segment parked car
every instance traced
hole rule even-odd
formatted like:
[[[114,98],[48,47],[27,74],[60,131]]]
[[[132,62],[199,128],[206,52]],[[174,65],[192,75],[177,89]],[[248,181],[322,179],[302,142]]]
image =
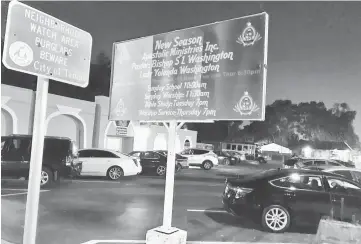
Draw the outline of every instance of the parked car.
[[[351,161],[344,161],[336,159],[333,160],[345,166],[346,167],[356,168],[355,167],[355,163]]]
[[[162,153],[160,153],[153,151],[134,151],[128,154],[133,157],[138,157],[142,166],[143,171],[141,172],[146,173],[155,172],[156,174],[160,176],[164,176],[166,174],[167,160],[167,156]],[[176,162],[175,172],[179,172],[182,168],[181,164],[176,158]]]
[[[286,160],[284,164],[284,168],[303,168],[313,166],[325,166],[329,165],[330,166],[344,166],[344,165],[334,160],[318,159],[314,159],[296,158],[292,158],[287,160]]]
[[[218,156],[219,163],[225,165],[234,165],[240,163],[240,157],[238,157],[231,153],[227,151],[222,150],[218,150],[213,152]]]
[[[304,168],[306,169],[315,170],[319,170],[323,171],[337,174],[341,175],[350,180],[352,180],[356,182],[357,183],[361,184],[361,169],[352,168],[348,167],[343,167],[335,166],[337,167],[331,166],[312,166]]]
[[[84,165],[80,176],[102,176],[107,177],[111,180],[118,180],[124,176],[132,176],[140,174],[142,168],[138,161],[126,155],[116,151],[105,149],[99,149],[93,148],[91,149],[85,149],[79,150],[79,160]]]
[[[187,157],[182,156],[177,153],[176,154],[176,159],[177,163],[179,163],[182,169],[189,168],[188,160]],[[155,150],[155,152],[157,152],[161,154],[162,154],[167,157],[168,153],[168,151],[166,150]]]
[[[246,159],[245,153],[243,152],[232,150],[222,150],[230,154],[231,155],[236,157],[239,158],[240,162],[243,161],[247,160]]]
[[[79,175],[82,169],[82,165],[78,160],[78,150],[75,142],[69,138],[63,137],[54,137],[46,136],[44,139],[43,160],[42,164],[41,179],[40,185],[43,187],[47,186],[60,179],[60,177],[73,177]],[[13,134],[13,135],[1,137],[1,175],[5,178],[16,178],[18,179],[23,178],[28,179],[29,177],[30,164],[32,141],[32,135],[27,135]]]
[[[190,166],[195,166],[200,167],[206,170],[210,170],[213,166],[218,166],[219,162],[218,161],[218,157],[214,152],[207,150],[203,149],[199,149],[191,148],[190,149],[186,149],[181,152],[180,151],[180,155],[187,157],[189,165]]]
[[[335,219],[339,219],[343,216],[343,221],[352,222],[354,217],[356,221],[361,220],[361,185],[336,174],[321,171],[298,169],[273,169],[250,175],[241,179],[235,178],[227,179],[223,195],[223,204],[225,209],[230,213],[237,216],[244,216],[252,218],[258,222],[260,222],[265,229],[271,232],[284,232],[292,225],[298,225],[317,226],[322,216],[332,216],[331,211]],[[341,204],[342,198],[344,203],[344,211],[342,216],[341,212]]]

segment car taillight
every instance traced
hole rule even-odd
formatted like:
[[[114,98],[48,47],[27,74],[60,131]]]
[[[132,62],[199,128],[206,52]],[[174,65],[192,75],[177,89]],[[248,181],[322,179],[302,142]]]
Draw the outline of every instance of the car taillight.
[[[237,199],[244,197],[247,194],[251,193],[253,190],[254,189],[240,187],[236,186],[238,187],[233,186],[229,183],[227,183],[225,188],[224,193],[227,194],[231,191],[235,193],[234,197]]]
[[[235,190],[236,194],[235,197],[236,199],[244,197],[245,195],[250,193],[254,190],[253,189],[247,188],[237,187]]]

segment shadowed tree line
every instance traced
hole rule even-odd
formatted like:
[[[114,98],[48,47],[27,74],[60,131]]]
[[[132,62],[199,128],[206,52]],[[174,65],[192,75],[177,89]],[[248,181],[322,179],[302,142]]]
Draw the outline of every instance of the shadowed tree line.
[[[358,137],[355,133],[353,126],[353,122],[356,115],[356,111],[351,110],[347,103],[335,103],[331,108],[327,108],[323,102],[303,102],[296,104],[289,100],[276,100],[273,104],[266,106],[266,116],[265,121],[256,121],[246,126],[241,130],[230,136],[234,138],[243,137],[249,135],[254,137],[255,141],[259,141],[274,142],[286,146],[292,146],[297,145],[299,140],[324,141],[346,141],[352,147],[360,148],[360,142]]]

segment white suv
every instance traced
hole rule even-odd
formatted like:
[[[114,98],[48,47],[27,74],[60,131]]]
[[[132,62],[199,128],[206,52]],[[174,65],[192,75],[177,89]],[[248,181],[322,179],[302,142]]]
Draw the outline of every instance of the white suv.
[[[218,166],[219,162],[218,161],[218,156],[213,152],[208,150],[200,149],[195,149],[189,148],[191,149],[186,149],[179,153],[183,156],[187,157],[189,166],[195,166],[200,167],[206,170],[210,170],[213,166]]]

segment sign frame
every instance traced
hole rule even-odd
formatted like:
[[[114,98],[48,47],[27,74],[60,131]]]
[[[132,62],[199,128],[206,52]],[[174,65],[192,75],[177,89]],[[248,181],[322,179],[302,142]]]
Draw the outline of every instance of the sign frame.
[[[116,45],[118,44],[130,42],[147,38],[157,36],[164,34],[168,34],[180,31],[192,29],[221,23],[234,20],[243,19],[260,16],[264,15],[265,19],[264,31],[263,60],[263,64],[261,64],[260,70],[262,70],[262,104],[259,106],[263,109],[260,118],[241,118],[237,119],[231,118],[230,119],[224,118],[211,117],[208,119],[196,119],[198,118],[190,119],[183,119],[180,117],[171,118],[167,119],[159,118],[152,118],[146,121],[163,122],[170,122],[175,120],[179,122],[190,122],[188,121],[197,122],[201,122],[205,120],[210,121],[235,121],[239,120],[246,121],[264,121],[265,119],[266,106],[267,80],[268,58],[268,40],[269,36],[268,32],[269,28],[269,14],[265,11],[258,13],[229,19],[222,21],[217,21],[212,23],[201,25],[189,27],[190,28],[179,29],[167,32],[160,33],[153,35],[143,37],[135,38],[123,41],[118,41],[113,43],[112,52],[112,57],[110,81],[109,96],[110,97],[108,113],[108,120],[112,121],[117,119],[111,119],[110,117],[112,108],[111,104],[112,100],[111,101],[112,96],[114,81],[114,76]],[[145,119],[146,118],[139,118],[135,120],[145,121]],[[132,119],[128,117],[127,120]]]
[[[5,31],[4,46],[2,56],[2,61],[5,67],[8,69],[23,73],[36,76],[40,76],[44,78],[75,86],[84,88],[89,85],[90,73],[91,57],[92,53],[93,39],[91,34],[77,27],[67,23],[46,13],[45,13],[30,6],[20,2],[16,0],[11,0],[8,7],[8,13],[6,27]],[[89,35],[90,42],[89,51],[89,70],[87,76],[86,82],[80,83],[75,82],[67,80],[63,78],[58,78],[51,75],[47,75],[21,69],[22,68],[6,63],[9,56],[9,50],[10,44],[8,39],[11,23],[11,13],[12,8],[17,5],[19,5],[25,8],[29,9],[56,21],[64,24],[72,28],[82,32],[87,35]],[[85,62],[88,59],[83,57]]]
[[[89,84],[92,44],[92,38],[91,34],[80,29],[56,18],[20,2],[16,0],[12,0],[9,4],[4,43],[3,55],[2,62],[6,68],[19,72],[37,76],[37,83],[35,107],[31,150],[29,176],[25,214],[25,220],[23,238],[23,244],[35,244],[36,240],[38,219],[39,199],[40,195],[41,175],[43,156],[44,140],[47,127],[46,118],[49,84],[49,79],[65,83],[76,86],[85,87]],[[60,22],[79,30],[89,35],[90,37],[89,64],[87,64],[89,73],[85,83],[78,83],[49,76],[13,67],[7,63],[8,52],[10,51],[9,44],[9,26],[11,26],[11,10],[16,4],[26,8]],[[54,177],[59,177],[56,173]],[[20,52],[20,48],[16,51]],[[29,64],[33,63],[33,59]]]

